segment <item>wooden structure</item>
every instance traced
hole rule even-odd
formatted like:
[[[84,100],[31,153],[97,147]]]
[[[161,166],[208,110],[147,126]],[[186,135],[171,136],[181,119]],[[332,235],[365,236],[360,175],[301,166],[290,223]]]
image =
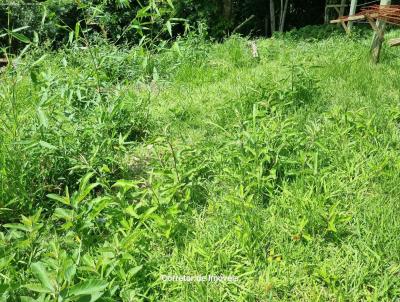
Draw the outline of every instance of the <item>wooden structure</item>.
[[[388,23],[398,25],[400,26],[400,5],[390,5],[392,0],[380,0],[380,5],[374,5],[363,8],[359,13],[347,16],[348,17],[339,17],[339,19],[333,20],[329,23],[335,24],[340,22],[348,34],[350,32],[349,25],[350,22],[365,20],[369,23],[374,31],[374,35],[372,44],[371,49],[372,59],[374,63],[377,63],[379,60],[381,50],[384,39],[385,26],[387,22]],[[400,38],[389,40],[389,44],[391,47],[400,45]]]
[[[343,17],[348,7],[349,9],[349,16],[354,15],[357,7],[358,0],[326,0],[325,11],[325,23],[328,24],[332,10],[336,13],[339,18]]]
[[[357,4],[358,0],[351,0],[349,15],[350,16],[351,16],[355,15],[356,11]],[[348,24],[348,27],[350,31],[351,31],[351,30],[353,23],[351,20]]]
[[[386,22],[390,22],[392,19],[388,18],[385,12],[381,12],[383,8],[384,10],[384,6],[387,6],[391,4],[391,0],[381,0],[381,5],[374,9],[370,12],[363,12],[366,16],[371,26],[375,32],[371,48],[372,60],[375,64],[379,61],[382,45],[384,41],[384,36],[385,26]],[[367,16],[371,15],[378,10],[378,16],[375,20]]]
[[[8,60],[5,58],[0,58],[0,67],[3,67],[8,65]]]

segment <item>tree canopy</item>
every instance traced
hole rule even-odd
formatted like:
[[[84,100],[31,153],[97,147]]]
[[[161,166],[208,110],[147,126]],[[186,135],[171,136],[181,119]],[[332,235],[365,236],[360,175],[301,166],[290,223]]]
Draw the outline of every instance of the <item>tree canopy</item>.
[[[23,33],[30,37],[39,37],[43,40],[50,40],[54,44],[65,43],[78,22],[89,28],[91,34],[100,35],[113,41],[139,42],[144,35],[156,38],[180,35],[188,29],[189,25],[196,26],[201,23],[210,37],[219,39],[233,32],[256,36],[270,36],[276,31],[284,31],[308,25],[320,24],[324,22],[325,1],[314,0],[159,0],[33,0],[6,0],[0,6],[0,27],[4,30],[26,27]],[[0,39],[0,45],[7,45],[4,32],[2,42]],[[361,4],[365,2],[360,0]]]

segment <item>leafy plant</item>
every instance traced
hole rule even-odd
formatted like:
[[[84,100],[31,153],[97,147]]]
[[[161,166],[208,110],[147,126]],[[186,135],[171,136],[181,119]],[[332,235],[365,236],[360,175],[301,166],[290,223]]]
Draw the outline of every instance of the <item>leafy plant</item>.
[[[39,262],[36,262],[31,265],[32,272],[39,282],[25,285],[26,288],[32,291],[44,294],[47,294],[57,301],[61,299],[64,301],[76,301],[85,299],[85,297],[91,301],[96,301],[103,295],[103,291],[107,288],[108,284],[101,280],[89,279],[71,286],[65,286],[67,284],[73,279],[76,269],[74,263],[66,267],[64,271],[59,274],[57,279],[49,273],[43,263]],[[40,295],[38,301],[46,301],[46,295]],[[58,282],[59,280],[64,283],[64,286],[60,284]],[[29,301],[29,297],[24,298]]]
[[[32,43],[18,54],[7,51],[11,64],[1,70],[0,105],[0,301],[270,301],[316,301],[320,300],[393,301],[399,296],[398,234],[399,156],[399,136],[398,63],[394,57],[384,57],[381,67],[371,69],[364,57],[366,40],[357,41],[326,32],[327,38],[311,40],[301,38],[302,32],[255,41],[260,58],[253,58],[246,39],[235,36],[222,43],[206,42],[207,31],[202,26],[172,41],[166,26],[152,45],[151,39],[168,19],[174,31],[168,3],[158,6],[167,10],[154,19],[154,32],[143,28],[144,39],[141,46],[123,45],[124,36],[116,45],[105,39],[99,26],[113,5],[118,5],[118,12],[136,13],[136,3],[120,1],[84,6],[77,12],[80,20],[73,18],[59,30],[66,42],[61,48],[36,47],[28,28],[16,32],[31,38]],[[199,276],[233,276],[230,280],[210,282],[166,282],[162,276]],[[155,10],[147,10],[139,22],[149,22]],[[3,31],[5,40],[12,33]]]

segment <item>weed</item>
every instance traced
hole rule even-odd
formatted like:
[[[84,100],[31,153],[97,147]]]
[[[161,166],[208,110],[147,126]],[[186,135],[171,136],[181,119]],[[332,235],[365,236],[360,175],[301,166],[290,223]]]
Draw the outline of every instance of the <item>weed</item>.
[[[101,39],[85,39],[83,22],[75,28],[69,46],[58,50],[32,48],[11,60],[19,64],[8,66],[0,76],[0,296],[2,301],[313,301],[321,300],[392,301],[400,296],[398,242],[399,154],[399,83],[397,79],[398,61],[386,57],[379,68],[371,67],[364,57],[366,40],[347,39],[331,30],[318,29],[317,38],[309,40],[304,30],[256,42],[261,58],[253,60],[245,39],[233,37],[220,44],[205,42],[202,30],[177,39],[175,43],[160,43],[159,47],[112,45]],[[161,275],[234,276],[233,282],[166,282]]]

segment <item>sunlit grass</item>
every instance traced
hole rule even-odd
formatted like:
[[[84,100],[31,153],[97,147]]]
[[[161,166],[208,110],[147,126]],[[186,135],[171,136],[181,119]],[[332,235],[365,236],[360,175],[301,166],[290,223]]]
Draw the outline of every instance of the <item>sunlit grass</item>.
[[[399,212],[400,154],[400,79],[400,50],[385,47],[380,65],[371,65],[368,54],[370,39],[366,34],[349,38],[337,33],[312,41],[301,33],[257,41],[261,58],[253,59],[246,39],[234,37],[221,44],[180,42],[180,50],[167,50],[152,57],[151,68],[143,66],[139,52],[102,46],[96,49],[101,68],[96,71],[91,67],[88,54],[79,49],[52,53],[34,67],[33,62],[43,54],[39,51],[30,53],[16,70],[9,69],[1,75],[0,98],[0,155],[1,197],[0,269],[4,301],[49,301],[62,297],[74,301],[85,296],[100,297],[100,301],[393,301],[400,296]],[[238,277],[236,282],[163,282],[160,275],[221,275]],[[389,36],[396,37],[398,32],[390,32]]]

